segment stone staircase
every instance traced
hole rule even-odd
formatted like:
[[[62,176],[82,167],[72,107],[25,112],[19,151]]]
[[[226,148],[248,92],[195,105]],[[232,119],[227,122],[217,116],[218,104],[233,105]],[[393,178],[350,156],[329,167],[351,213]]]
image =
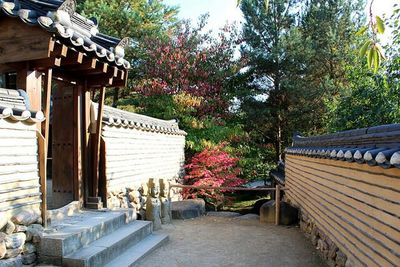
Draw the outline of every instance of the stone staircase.
[[[152,222],[136,220],[136,214],[131,210],[125,210],[121,211],[80,211],[55,223],[47,229],[41,240],[40,255],[40,262],[46,264],[76,267],[91,266],[95,267],[106,266],[136,266],[138,261],[168,240],[168,235],[153,233],[153,227]]]

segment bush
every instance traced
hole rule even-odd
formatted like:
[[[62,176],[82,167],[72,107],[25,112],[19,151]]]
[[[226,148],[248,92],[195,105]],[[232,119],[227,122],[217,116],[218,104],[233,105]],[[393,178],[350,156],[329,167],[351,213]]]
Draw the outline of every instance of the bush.
[[[197,154],[192,158],[191,163],[185,166],[187,174],[184,178],[186,184],[198,186],[225,187],[232,187],[239,186],[245,183],[246,181],[237,177],[241,170],[236,166],[240,158],[233,157],[223,150],[224,146],[223,144],[211,149],[205,149],[201,152]],[[185,199],[192,198],[198,198],[196,197],[204,198],[206,202],[214,206],[215,209],[221,206],[227,198],[225,197],[224,193],[230,192],[226,190],[184,189],[182,193]]]

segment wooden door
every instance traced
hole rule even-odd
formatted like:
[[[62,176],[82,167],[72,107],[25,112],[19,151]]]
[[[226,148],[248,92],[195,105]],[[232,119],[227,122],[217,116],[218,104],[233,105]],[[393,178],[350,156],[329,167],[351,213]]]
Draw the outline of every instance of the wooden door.
[[[52,187],[53,201],[52,206],[55,208],[61,207],[73,201],[78,200],[82,202],[83,198],[82,194],[83,190],[81,152],[81,140],[82,136],[80,124],[81,108],[80,88],[77,86],[66,86],[59,83],[53,94],[52,119],[52,156],[53,160],[52,173]]]

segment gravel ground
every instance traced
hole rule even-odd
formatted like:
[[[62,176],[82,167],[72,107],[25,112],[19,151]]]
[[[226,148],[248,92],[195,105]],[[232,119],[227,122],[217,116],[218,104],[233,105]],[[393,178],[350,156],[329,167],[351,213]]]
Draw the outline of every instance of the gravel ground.
[[[199,266],[216,267],[229,266],[264,267],[287,267],[291,266],[302,267],[326,267],[326,265],[310,242],[304,236],[297,227],[278,226],[267,224],[260,224],[256,215],[235,216],[233,217],[228,214],[214,214],[190,220],[174,220],[171,225],[163,225],[163,229],[157,232],[168,233],[170,238],[168,243],[145,258],[138,266],[143,267],[195,267]]]

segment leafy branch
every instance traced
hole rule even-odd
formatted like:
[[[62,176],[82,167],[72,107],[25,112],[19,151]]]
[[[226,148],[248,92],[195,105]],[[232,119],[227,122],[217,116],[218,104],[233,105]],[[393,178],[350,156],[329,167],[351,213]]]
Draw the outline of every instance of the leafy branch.
[[[355,34],[359,36],[363,35],[369,31],[371,34],[366,42],[362,46],[359,51],[359,56],[362,57],[367,56],[367,67],[373,69],[376,74],[382,61],[386,59],[382,48],[378,42],[378,34],[384,34],[385,28],[382,18],[376,15],[375,17],[373,16],[372,7],[374,0],[372,0],[370,4],[369,11],[369,20],[368,24],[363,27]]]

